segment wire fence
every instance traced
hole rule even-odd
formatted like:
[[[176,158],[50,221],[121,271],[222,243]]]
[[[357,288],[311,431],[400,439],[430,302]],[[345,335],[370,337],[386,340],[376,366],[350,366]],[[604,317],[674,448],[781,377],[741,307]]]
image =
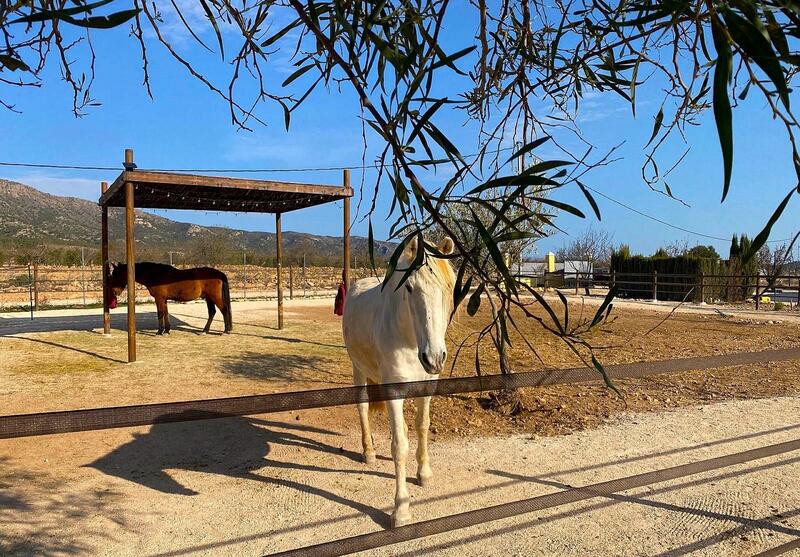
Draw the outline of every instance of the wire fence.
[[[35,311],[51,307],[93,307],[102,303],[102,268],[95,264],[86,264],[78,266],[32,265],[0,266],[0,310],[11,311]],[[334,295],[342,279],[342,267],[303,265],[302,260],[299,265],[291,264],[282,266],[282,279],[285,299],[330,297]],[[277,267],[251,264],[245,255],[240,265],[222,265],[217,267],[228,276],[232,300],[260,299],[273,299],[277,297]],[[355,280],[373,275],[372,268],[352,266],[351,279]],[[146,302],[150,299],[147,289],[137,283],[136,290],[137,301]],[[384,270],[376,269],[377,276],[382,276]],[[180,268],[189,268],[191,265],[175,265]]]
[[[614,271],[596,272],[561,272],[517,275],[519,280],[531,286],[589,295],[616,287],[618,297],[623,298],[658,301],[686,301],[698,303],[754,303],[756,308],[780,309],[783,305],[786,309],[795,310],[800,308],[800,274],[786,274],[777,276],[733,274],[709,274],[619,273]]]

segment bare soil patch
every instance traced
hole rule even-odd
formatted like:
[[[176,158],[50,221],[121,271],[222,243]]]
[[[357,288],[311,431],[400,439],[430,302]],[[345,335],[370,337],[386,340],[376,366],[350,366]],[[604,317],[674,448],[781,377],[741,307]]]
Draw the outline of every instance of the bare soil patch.
[[[0,319],[0,407],[4,414],[230,396],[351,385],[351,369],[341,338],[340,319],[332,314],[331,301],[287,301],[286,329],[277,331],[274,303],[249,301],[234,303],[235,334],[197,335],[204,321],[205,304],[172,304],[174,329],[170,337],[155,337],[155,313],[145,305],[139,318],[139,361],[132,365],[125,364],[124,310],[114,312],[112,337],[102,336],[98,312],[65,311],[43,312],[33,323],[19,317]],[[541,387],[520,390],[512,400],[481,393],[435,398],[433,405],[433,432],[440,437],[527,431],[547,436],[592,427],[620,412],[661,410],[711,401],[791,395],[800,392],[800,361],[773,365],[755,366],[619,381],[625,400],[598,384]],[[800,346],[800,324],[678,312],[653,330],[666,316],[661,312],[617,307],[615,320],[591,334],[592,344],[606,347],[598,352],[604,364],[612,364]],[[536,358],[513,332],[510,359],[515,370],[531,370],[580,366],[580,361],[557,339],[532,322],[522,329],[540,357]],[[472,318],[463,313],[450,329],[451,355],[460,341],[484,323],[488,315],[482,312]],[[474,351],[464,351],[454,365],[454,376],[475,374]],[[495,351],[487,344],[479,352],[483,373],[497,373]],[[335,408],[325,413],[333,422],[353,417],[351,408]],[[571,315],[592,314],[595,309],[572,304]]]

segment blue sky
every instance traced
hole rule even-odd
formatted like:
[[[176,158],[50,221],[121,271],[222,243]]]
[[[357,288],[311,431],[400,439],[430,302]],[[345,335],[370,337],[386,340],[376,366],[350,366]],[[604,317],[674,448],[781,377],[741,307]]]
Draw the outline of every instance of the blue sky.
[[[6,88],[0,90],[4,100],[12,102],[23,114],[0,109],[0,161],[111,166],[121,164],[124,147],[132,147],[139,166],[154,168],[213,167],[234,168],[271,168],[360,165],[363,149],[358,103],[348,91],[319,89],[293,117],[289,132],[284,131],[282,110],[268,105],[260,113],[270,124],[247,133],[231,126],[227,104],[193,79],[154,42],[149,47],[154,100],[149,99],[143,87],[138,45],[122,30],[95,35],[98,77],[92,93],[102,106],[90,109],[83,119],[71,114],[71,97],[54,64],[48,68],[44,88],[19,91]],[[722,175],[721,158],[711,113],[701,116],[701,126],[688,129],[689,154],[671,176],[670,186],[690,207],[650,191],[641,179],[642,154],[663,96],[655,86],[639,90],[638,117],[633,119],[629,106],[611,94],[591,95],[585,100],[579,118],[582,131],[601,151],[624,141],[618,163],[594,171],[584,180],[588,185],[641,210],[682,227],[726,238],[736,231],[755,235],[796,180],[781,127],[771,122],[766,107],[753,92],[743,106],[734,112],[735,152],[733,180],[728,200],[720,205]],[[555,193],[554,198],[577,204],[588,214],[585,220],[562,214],[556,223],[569,234],[577,234],[591,226],[612,232],[615,243],[629,243],[636,252],[651,253],[665,243],[677,240],[714,245],[725,255],[729,241],[711,241],[671,229],[598,198],[603,222],[597,222],[579,191],[567,190]],[[48,192],[96,200],[101,180],[113,180],[115,173],[0,168],[0,177],[21,181]],[[274,230],[272,215],[157,211],[176,220],[254,230]],[[284,229],[334,235],[341,234],[341,213],[339,207],[326,206],[284,215]],[[476,144],[475,126],[464,124],[464,115],[455,111],[442,116],[438,123],[456,137],[463,153],[474,152]],[[225,80],[227,68],[195,46],[175,26],[170,36],[218,80]],[[795,198],[773,231],[772,239],[787,238],[800,227],[800,199]],[[251,176],[317,183],[341,184],[341,171]],[[384,218],[391,202],[387,184],[379,195],[378,212],[373,221],[377,237],[386,237],[390,223]],[[451,25],[445,32],[445,47],[453,50],[473,43],[466,25]],[[276,89],[292,70],[280,52],[268,66],[268,81]],[[365,198],[371,196],[375,174],[352,172],[357,202],[363,179]],[[536,251],[541,254],[570,240],[560,233],[539,242]],[[676,142],[663,152],[662,166],[668,167],[686,148]],[[446,168],[425,177],[431,185],[443,183],[448,177]],[[353,233],[367,235],[367,222],[358,219]],[[457,83],[447,78],[441,89],[455,95]],[[379,142],[371,136],[367,163]]]

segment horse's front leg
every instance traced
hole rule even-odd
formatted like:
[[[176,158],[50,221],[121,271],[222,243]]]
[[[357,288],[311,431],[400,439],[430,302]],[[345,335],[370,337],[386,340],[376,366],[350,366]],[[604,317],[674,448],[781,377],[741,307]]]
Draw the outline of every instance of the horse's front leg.
[[[431,397],[419,397],[415,399],[417,409],[416,411],[415,426],[417,437],[417,444],[416,457],[418,466],[417,471],[418,478],[420,485],[425,486],[429,484],[433,475],[429,460],[428,449],[428,435],[430,423],[430,403]]]
[[[395,504],[392,516],[392,527],[402,526],[410,522],[409,497],[406,479],[406,464],[408,449],[407,428],[403,414],[403,406],[404,400],[387,401],[392,440],[391,445],[392,455],[395,467],[396,481]]]
[[[165,298],[164,303],[164,321],[165,333],[169,336],[171,327],[168,309],[167,301]]]

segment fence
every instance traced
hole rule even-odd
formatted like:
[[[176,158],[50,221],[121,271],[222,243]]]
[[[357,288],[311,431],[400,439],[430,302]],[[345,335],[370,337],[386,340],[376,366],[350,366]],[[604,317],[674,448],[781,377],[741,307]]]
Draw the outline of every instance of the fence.
[[[196,420],[325,407],[361,402],[478,391],[493,389],[580,382],[599,378],[586,368],[499,375],[329,389],[218,399],[21,415],[0,416],[0,439],[38,435],[180,421]],[[800,450],[800,439],[785,442],[600,483],[420,522],[389,530],[359,535],[284,552],[277,555],[308,556],[338,556],[385,546],[588,499],[606,496],[622,491]],[[800,359],[800,347],[780,350],[679,359],[607,367],[611,376],[617,379],[757,363],[765,363]],[[783,545],[769,550],[775,555],[781,554]]]
[[[77,306],[87,307],[102,303],[102,271],[100,266],[91,264],[77,267],[33,265],[27,266],[0,266],[0,309],[34,311],[47,306]],[[288,281],[288,291],[284,291],[288,299],[332,296],[341,281],[342,268],[290,264],[283,267],[284,281]],[[218,267],[228,275],[232,299],[273,298],[277,296],[277,277],[276,268],[250,264],[245,257],[241,265],[225,265]],[[365,278],[373,273],[370,268],[351,268],[351,279]],[[145,288],[137,285],[137,299],[145,300],[150,296]],[[379,277],[384,272],[378,268]]]
[[[770,303],[782,302],[792,309],[800,307],[800,275],[767,276],[759,274],[754,275],[688,274],[644,273],[619,273],[611,271],[584,273],[548,273],[541,275],[520,275],[519,279],[535,287],[563,289],[574,289],[575,294],[597,288],[607,289],[616,285],[619,297],[658,301],[725,302],[741,302],[753,300],[758,310],[768,297]]]

